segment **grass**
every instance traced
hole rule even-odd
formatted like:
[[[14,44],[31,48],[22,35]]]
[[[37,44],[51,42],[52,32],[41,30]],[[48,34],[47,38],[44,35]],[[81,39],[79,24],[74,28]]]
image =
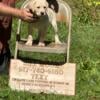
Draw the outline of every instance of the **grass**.
[[[21,92],[13,91],[9,88],[8,84],[9,76],[5,74],[0,75],[0,100],[100,100],[100,24],[99,22],[94,24],[95,25],[83,24],[79,22],[78,23],[77,17],[74,16],[73,19],[72,29],[71,42],[70,58],[70,62],[76,63],[77,64],[76,81],[76,95],[74,96],[68,96],[49,94],[36,94],[25,92]],[[20,52],[20,56],[25,57],[29,57],[33,59],[42,59],[43,61],[47,60],[50,61],[54,61],[54,60],[59,62],[64,60],[64,56],[63,55],[49,54],[34,53]],[[16,30],[17,21],[15,19],[13,25],[12,37],[10,43],[10,44],[12,55],[14,55],[15,40]],[[62,24],[58,27],[60,27],[60,36],[61,40],[65,40],[66,35],[65,28],[63,24]],[[53,39],[51,38],[53,35],[51,29],[49,29],[48,32],[47,39]],[[24,30],[22,35],[24,36],[24,33],[28,31],[26,31],[26,26],[24,26]],[[26,38],[26,35],[25,36]]]
[[[8,83],[8,79],[9,79],[8,75],[4,74],[0,75],[0,100],[38,100],[99,100],[100,98],[100,60],[100,42],[99,25],[90,25],[84,24],[84,25],[78,22],[77,23],[77,18],[74,17],[72,29],[71,43],[70,58],[70,62],[72,62],[77,64],[76,89],[76,95],[74,96],[66,96],[50,94],[33,94],[25,92],[21,92],[13,91],[9,88]],[[58,55],[46,54],[35,54],[33,53],[32,57],[35,59],[39,59],[43,58],[43,60],[48,60],[50,61],[55,60],[62,61],[63,57],[64,56]],[[13,25],[13,29],[14,29],[12,33],[12,38],[10,42],[11,43],[11,47],[12,55],[14,55],[15,36],[16,26],[16,20]],[[32,54],[26,55],[28,53],[22,52],[21,51],[20,56],[27,55],[25,56],[29,56]],[[61,31],[65,34],[63,31],[65,26],[61,25]],[[63,34],[62,36],[61,34],[62,38],[64,38]],[[34,54],[34,58],[33,56]]]

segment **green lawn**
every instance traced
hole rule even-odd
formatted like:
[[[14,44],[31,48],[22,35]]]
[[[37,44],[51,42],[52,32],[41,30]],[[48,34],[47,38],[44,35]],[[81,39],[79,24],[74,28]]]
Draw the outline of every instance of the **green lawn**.
[[[79,23],[77,17],[74,16],[73,18],[72,27],[71,43],[70,58],[70,62],[75,63],[76,63],[77,67],[76,71],[76,95],[74,96],[68,96],[49,94],[34,94],[25,92],[21,92],[13,91],[9,88],[8,84],[9,76],[6,74],[0,74],[0,100],[100,100],[100,22],[97,22],[93,25]],[[55,61],[60,62],[64,61],[64,57],[63,55],[49,54],[34,53],[20,52],[20,56],[23,57],[29,57],[35,60],[40,60],[44,61],[46,60],[51,61]],[[10,44],[12,55],[13,56],[14,54],[16,29],[17,25],[17,21],[15,20],[14,19],[12,35],[11,39]],[[65,40],[66,36],[65,26],[62,24],[59,25],[60,32],[59,34],[62,41],[62,42]],[[52,37],[54,36],[52,31],[51,28],[48,31],[47,38],[45,39],[50,40],[54,40]],[[23,33],[27,33],[27,30],[26,25],[22,27],[24,28],[21,34],[25,37],[28,35]]]
[[[66,96],[50,94],[33,94],[25,92],[19,92],[13,91],[9,88],[8,83],[8,79],[9,79],[8,75],[4,74],[0,75],[0,100],[100,100],[100,28],[100,23],[96,23],[95,25],[82,24],[77,21],[77,18],[74,17],[72,28],[71,44],[70,57],[70,62],[72,62],[77,64],[76,81],[76,95],[74,96]],[[33,58],[31,59],[39,59],[53,61],[63,61],[63,58],[65,58],[61,55],[44,54],[32,53],[32,57],[30,53],[27,55],[27,53],[25,52],[20,52],[20,56],[24,56],[25,57],[24,55],[29,56]],[[14,21],[13,27],[12,38],[10,42],[11,46],[12,55],[14,55],[15,39],[16,25],[16,21]],[[60,32],[62,40],[65,36],[65,27],[62,25],[60,25],[61,29]],[[49,33],[52,31],[48,30],[48,34]],[[50,38],[49,34],[48,36],[48,40]],[[24,31],[26,31],[25,29]]]

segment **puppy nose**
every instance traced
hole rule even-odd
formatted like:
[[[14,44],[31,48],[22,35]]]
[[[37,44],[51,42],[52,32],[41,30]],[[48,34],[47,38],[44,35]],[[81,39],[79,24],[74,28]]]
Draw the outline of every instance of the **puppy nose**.
[[[41,15],[44,15],[44,12],[41,12]]]

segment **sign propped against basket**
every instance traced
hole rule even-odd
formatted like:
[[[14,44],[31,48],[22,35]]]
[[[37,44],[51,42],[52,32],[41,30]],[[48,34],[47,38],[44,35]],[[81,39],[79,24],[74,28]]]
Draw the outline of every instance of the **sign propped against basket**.
[[[76,70],[75,64],[67,63],[60,65],[54,65],[42,64],[26,63],[22,61],[17,59],[18,60],[13,59],[11,60],[10,71],[10,77],[9,84],[12,90],[24,91],[28,91],[34,93],[42,93],[40,92],[47,93],[61,94],[66,95],[75,95],[75,72],[76,74],[75,68]]]

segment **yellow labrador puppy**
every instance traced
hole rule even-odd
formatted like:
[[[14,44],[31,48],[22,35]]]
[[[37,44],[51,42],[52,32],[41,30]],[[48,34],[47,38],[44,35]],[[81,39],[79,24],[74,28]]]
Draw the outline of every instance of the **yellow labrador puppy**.
[[[47,12],[48,4],[46,0],[26,0],[23,4],[21,8],[25,8],[30,9],[30,12],[34,15],[32,16],[37,18],[37,20],[35,22],[31,23],[29,23],[28,28],[28,33],[29,35],[27,40],[26,45],[32,45],[32,40],[33,40],[32,36],[33,28],[36,28],[38,30],[39,38],[39,46],[44,46],[45,45],[44,42],[44,38],[46,31],[48,24],[47,26],[48,22],[47,19],[48,21],[46,10]]]

